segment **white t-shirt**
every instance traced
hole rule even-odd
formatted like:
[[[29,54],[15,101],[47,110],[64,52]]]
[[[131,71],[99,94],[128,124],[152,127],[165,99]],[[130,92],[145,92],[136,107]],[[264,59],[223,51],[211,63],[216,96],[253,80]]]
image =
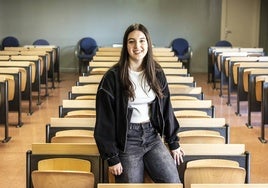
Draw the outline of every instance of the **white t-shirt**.
[[[143,78],[143,72],[137,72],[130,70],[129,73],[130,79],[134,87],[135,97],[133,102],[130,98],[128,102],[128,107],[133,109],[132,117],[131,118],[130,122],[133,123],[139,123],[146,122],[150,121],[150,103],[154,100],[156,96],[154,92],[148,85],[147,81],[145,79],[141,79]]]

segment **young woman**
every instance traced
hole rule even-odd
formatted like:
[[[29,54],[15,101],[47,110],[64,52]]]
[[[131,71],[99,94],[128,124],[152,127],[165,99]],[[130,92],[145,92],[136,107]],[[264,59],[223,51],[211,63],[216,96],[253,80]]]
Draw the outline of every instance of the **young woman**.
[[[179,145],[177,136],[179,125],[175,117],[170,101],[170,94],[166,78],[159,64],[153,59],[152,44],[148,31],[142,24],[133,24],[128,27],[124,35],[123,41],[123,45],[119,62],[108,71],[103,77],[98,89],[96,101],[96,122],[94,134],[97,145],[102,158],[108,162],[110,172],[115,175],[115,181],[118,183],[142,183],[144,178],[144,170],[146,170],[154,182],[161,183],[176,183],[180,182],[176,165],[179,165],[183,160],[184,154]],[[169,147],[170,152],[161,138],[162,136]]]

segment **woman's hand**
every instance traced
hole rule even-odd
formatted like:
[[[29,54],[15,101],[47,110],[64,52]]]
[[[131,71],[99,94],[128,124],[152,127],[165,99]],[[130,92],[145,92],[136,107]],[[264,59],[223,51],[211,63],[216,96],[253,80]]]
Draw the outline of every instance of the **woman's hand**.
[[[119,163],[113,166],[110,166],[109,169],[110,173],[114,175],[119,175],[123,172],[123,168],[121,164],[122,163]]]
[[[178,149],[174,150],[171,151],[175,164],[180,165],[182,162],[183,164],[183,157],[185,153],[184,152],[181,148],[180,146]]]

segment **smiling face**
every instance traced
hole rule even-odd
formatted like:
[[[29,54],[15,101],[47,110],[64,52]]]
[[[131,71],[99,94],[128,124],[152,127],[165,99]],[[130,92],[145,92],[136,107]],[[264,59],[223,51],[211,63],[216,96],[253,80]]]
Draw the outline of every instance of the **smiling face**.
[[[142,62],[143,62],[143,59],[146,55],[148,51],[148,44],[147,39],[144,33],[138,30],[133,30],[135,31],[130,32],[128,36],[127,43],[127,48],[129,55],[130,68],[135,71],[140,71]]]

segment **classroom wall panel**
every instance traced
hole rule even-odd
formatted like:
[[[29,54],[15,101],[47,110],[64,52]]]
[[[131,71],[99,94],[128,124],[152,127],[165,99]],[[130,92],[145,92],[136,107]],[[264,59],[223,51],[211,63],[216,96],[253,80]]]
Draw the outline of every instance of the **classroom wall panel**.
[[[133,23],[143,23],[150,31],[155,46],[164,47],[168,47],[173,39],[179,37],[183,37],[187,39],[191,45],[194,52],[191,72],[206,72],[207,62],[207,47],[212,45],[220,38],[220,19],[221,1],[215,0],[116,0],[48,0],[44,1],[34,0],[0,0],[1,13],[0,24],[1,28],[0,33],[2,38],[8,35],[12,35],[17,37],[22,45],[27,44],[31,44],[36,38],[45,38],[51,43],[61,46],[61,72],[74,71],[78,69],[77,60],[74,55],[75,46],[80,38],[88,36],[95,38],[99,46],[109,46],[115,43],[121,43],[124,32],[127,26]]]

